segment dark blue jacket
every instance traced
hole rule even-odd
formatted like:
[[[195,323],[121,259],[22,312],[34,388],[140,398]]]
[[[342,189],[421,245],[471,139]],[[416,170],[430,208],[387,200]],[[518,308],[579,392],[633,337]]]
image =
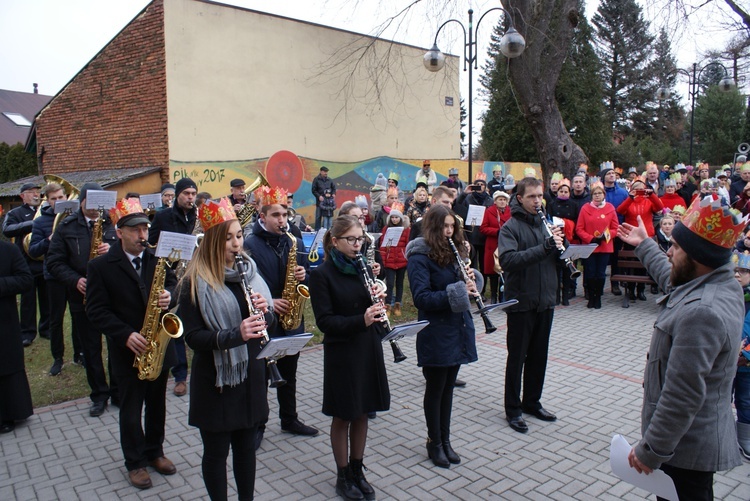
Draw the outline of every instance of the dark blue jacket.
[[[24,257],[32,275],[37,276],[43,273],[42,262],[30,258],[24,250],[23,245],[24,236],[32,232],[33,219],[37,209],[26,204],[15,208],[8,212],[3,222],[3,234],[9,238],[14,238],[14,242],[21,252]]]
[[[157,212],[149,229],[149,235],[148,239],[150,244],[156,245],[161,231],[173,232],[183,234],[192,234],[196,223],[196,211],[193,209],[186,212],[179,208],[175,202],[174,206]]]
[[[457,312],[452,310],[459,301],[463,299],[470,308],[465,284],[456,265],[452,263],[445,267],[440,266],[428,257],[430,249],[423,237],[414,240],[407,245],[407,271],[414,303],[418,311],[418,320],[427,320],[431,323],[417,334],[417,353],[419,366],[448,367],[477,361],[477,356],[473,318],[468,308]]]
[[[249,253],[257,265],[261,275],[266,282],[273,298],[281,298],[285,283],[288,257],[292,242],[288,236],[273,234],[265,230],[258,220],[253,226],[251,236],[245,240],[244,247]],[[285,331],[278,321],[269,331],[270,337],[276,337],[304,332],[304,317],[303,321],[297,329],[290,331]],[[295,236],[297,243],[297,264],[309,271],[309,266],[303,241]],[[307,284],[309,273],[303,283]]]
[[[609,187],[605,187],[605,200],[609,203],[613,205],[617,209],[628,197],[628,192],[624,189],[616,185]],[[621,225],[624,221],[624,215],[618,214],[618,220]]]
[[[54,212],[54,207],[47,206],[42,209],[41,215],[33,221],[32,232],[29,250],[29,255],[35,258],[44,257],[49,249],[50,241],[48,238],[52,232],[53,224],[56,216]],[[45,280],[54,279],[47,269],[46,260],[43,265],[44,276]]]

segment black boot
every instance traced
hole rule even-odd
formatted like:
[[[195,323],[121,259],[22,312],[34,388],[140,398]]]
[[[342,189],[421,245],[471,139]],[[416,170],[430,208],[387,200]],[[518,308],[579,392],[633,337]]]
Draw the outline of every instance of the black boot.
[[[603,293],[604,289],[605,279],[600,278],[594,280],[594,286],[596,297],[595,295],[594,308],[597,309],[601,309],[601,300]]]
[[[630,283],[627,287],[627,291],[628,295],[630,301],[636,301],[635,289],[635,285]]]
[[[365,498],[360,490],[356,485],[353,478],[351,467],[348,464],[346,467],[338,468],[338,473],[336,485],[336,493],[346,499],[355,500],[361,500]]]
[[[567,289],[563,289],[562,294],[562,299],[561,304],[564,306],[569,306],[570,302],[569,301],[569,290]]]
[[[443,447],[446,457],[451,464],[460,464],[461,460],[457,453],[453,450],[449,440],[443,440]]]
[[[611,291],[613,295],[618,296],[622,295],[622,291],[621,290],[618,282],[612,282],[611,287]]]
[[[366,500],[375,500],[376,498],[375,492],[371,485],[367,481],[362,471],[367,469],[363,464],[362,459],[358,460],[350,457],[350,467],[352,471],[354,483],[359,489]]]
[[[583,283],[585,284],[586,296],[588,300],[587,308],[594,308],[595,302],[595,294],[596,290],[595,283],[595,279],[588,279]]]
[[[497,304],[498,302],[498,298],[496,294],[494,292],[491,296],[491,304]]]
[[[427,444],[426,445],[429,457],[432,461],[434,465],[443,468],[450,468],[450,463],[446,456],[443,446],[442,442],[435,442],[428,438]]]
[[[561,289],[558,285],[556,293],[556,300],[555,305],[560,305],[561,303]]]
[[[645,294],[645,284],[638,284],[637,289],[637,299],[642,301],[646,301],[647,299],[646,295]]]

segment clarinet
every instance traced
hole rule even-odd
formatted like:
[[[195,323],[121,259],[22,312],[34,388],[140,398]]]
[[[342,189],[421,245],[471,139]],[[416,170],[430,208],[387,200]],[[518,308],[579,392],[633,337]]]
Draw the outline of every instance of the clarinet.
[[[355,258],[364,278],[366,288],[367,288],[372,304],[383,304],[383,300],[377,297],[375,290],[376,287],[382,287],[385,291],[385,286],[382,281],[372,278],[369,273],[364,257],[361,253],[357,253]],[[396,341],[390,340],[390,344],[394,357],[394,363],[398,363],[401,362],[407,358],[403,353]],[[392,329],[387,314],[384,314],[381,321],[387,335]]]
[[[478,312],[482,319],[485,326],[485,330],[487,334],[497,331],[497,328],[492,323],[487,314],[481,295],[477,292],[473,297],[478,308]],[[446,238],[457,261],[464,281],[468,282],[470,281],[469,270],[467,264],[460,255],[456,246],[452,238]]]
[[[249,282],[246,272],[245,262],[241,253],[235,253],[235,263],[240,274],[241,283],[243,288],[246,301],[251,315],[263,314],[263,312],[255,306],[252,296],[254,292]],[[272,358],[266,358],[267,366],[269,370],[270,387],[275,388],[286,384],[286,380],[283,379],[276,363],[276,359]],[[270,339],[267,330],[264,328],[261,332],[263,338],[261,342],[261,346],[266,345]]]
[[[570,277],[573,279],[577,278],[581,273],[570,258],[565,258],[564,262],[568,269],[570,273]],[[541,207],[537,209],[537,213],[541,219],[549,237],[553,237],[552,229],[551,224],[547,219]],[[563,253],[566,249],[564,243],[561,243],[557,248]]]

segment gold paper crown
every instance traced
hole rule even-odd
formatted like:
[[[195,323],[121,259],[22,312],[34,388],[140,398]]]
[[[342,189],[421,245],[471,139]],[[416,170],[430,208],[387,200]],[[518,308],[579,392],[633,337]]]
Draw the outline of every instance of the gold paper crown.
[[[740,212],[733,209],[722,207],[720,199],[715,201],[708,195],[702,199],[697,198],[689,207],[682,218],[682,224],[700,237],[714,244],[728,249],[734,246],[747,223],[748,217],[743,217]]]
[[[262,186],[255,190],[254,194],[255,198],[259,205],[261,207],[278,204],[281,205],[286,205],[287,201],[287,196],[288,190],[278,187]]]
[[[391,172],[390,174],[389,172],[388,178],[389,180],[393,180],[397,182],[401,179],[400,178],[399,174],[395,172]]]
[[[395,202],[391,207],[391,210],[396,210],[400,212],[402,215],[404,212],[404,204],[403,204],[399,202]]]
[[[524,178],[529,178],[527,177],[533,178],[537,178],[536,171],[533,167],[528,167],[524,169]]]
[[[615,166],[614,171],[620,175],[624,174],[623,173],[623,169],[620,167],[616,167]]]
[[[204,232],[212,227],[224,222],[237,219],[233,206],[227,197],[225,197],[216,202],[212,200],[208,200],[199,207],[198,212],[198,217],[201,223]]]
[[[399,192],[398,188],[394,187],[390,187],[387,191],[387,196],[398,196]]]
[[[482,172],[477,172],[475,177],[475,181],[479,180],[486,181],[487,176],[486,173]]]
[[[115,206],[109,211],[112,224],[116,225],[119,220],[126,216],[133,214],[145,214],[138,198],[123,198],[117,202]]]
[[[555,180],[559,181],[563,179],[563,174],[559,172],[552,173],[551,180],[555,181]]]

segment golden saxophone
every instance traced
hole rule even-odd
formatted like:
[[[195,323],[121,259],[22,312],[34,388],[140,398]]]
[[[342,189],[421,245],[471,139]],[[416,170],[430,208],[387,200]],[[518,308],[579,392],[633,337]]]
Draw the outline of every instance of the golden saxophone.
[[[302,312],[305,302],[310,296],[309,290],[307,286],[298,282],[295,278],[294,273],[297,266],[297,241],[295,237],[288,232],[284,232],[292,241],[288,257],[285,278],[285,284],[282,293],[282,299],[289,301],[289,312],[284,315],[280,315],[279,320],[283,329],[287,330],[293,330],[299,327],[302,321]]]
[[[92,233],[90,249],[89,260],[91,260],[98,257],[98,248],[103,242],[103,231],[104,211],[101,209],[92,229]]]
[[[180,318],[173,313],[162,313],[162,309],[158,305],[159,296],[164,289],[168,261],[171,265],[180,258],[174,252],[167,257],[159,258],[156,266],[147,305],[144,321],[140,333],[147,341],[147,348],[144,354],[136,355],[133,367],[138,368],[138,379],[151,381],[156,380],[162,372],[165,355],[170,339],[179,338],[183,333],[183,326]],[[142,246],[154,248],[146,242],[142,240]]]

